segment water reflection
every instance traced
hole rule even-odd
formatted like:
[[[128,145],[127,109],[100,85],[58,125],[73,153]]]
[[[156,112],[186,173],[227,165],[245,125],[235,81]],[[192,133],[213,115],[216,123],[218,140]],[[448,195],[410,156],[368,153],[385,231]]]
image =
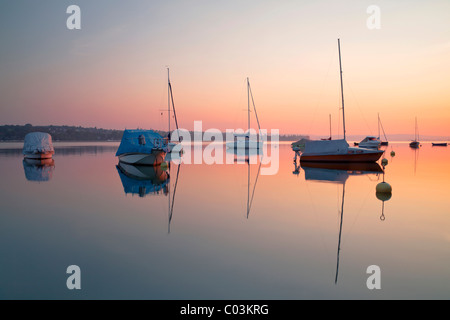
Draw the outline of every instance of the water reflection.
[[[54,163],[54,159],[30,159],[26,158],[22,160],[26,179],[29,181],[35,181],[42,182],[51,180],[55,166]]]
[[[180,172],[181,164],[177,164],[177,170],[175,178],[175,180],[172,197],[171,196],[171,187],[170,182],[169,180],[168,187],[168,196],[169,194],[168,201],[168,211],[169,215],[168,224],[168,233],[170,233],[170,227],[173,215],[173,212],[175,200],[176,191],[178,183],[178,180]],[[171,165],[170,161],[168,165],[169,167],[169,174],[170,176]]]
[[[153,166],[131,165],[120,162],[116,167],[118,172],[124,189],[125,194],[139,195],[139,197],[144,197],[150,194],[157,195],[161,194],[168,195],[168,190],[169,174],[161,165],[157,166]]]
[[[341,247],[342,230],[344,214],[345,188],[346,182],[350,176],[363,175],[374,175],[378,178],[384,171],[378,163],[313,163],[301,162],[300,165],[305,173],[305,180],[337,184],[342,185],[342,193],[340,209],[338,213],[340,217],[338,242],[337,247],[337,255],[335,279],[335,284],[337,284],[339,271],[339,263]],[[298,164],[295,161],[296,169]]]
[[[246,163],[247,167],[247,203],[246,216],[248,220],[248,216],[249,217],[255,194],[256,187],[260,173],[262,161],[264,156],[264,153],[262,148],[255,149],[255,148],[246,149],[242,148],[227,148],[227,154],[234,154],[234,163]],[[250,192],[251,180],[251,168],[250,164],[254,164],[258,163],[259,161],[257,173],[253,185],[252,192]]]
[[[112,146],[93,145],[89,146],[54,146],[55,150],[57,156],[64,155],[78,155],[91,154],[95,155],[99,153],[111,152],[115,152],[117,150],[117,146]],[[10,148],[0,148],[0,155],[5,156],[22,156],[23,152],[22,147],[12,147]]]

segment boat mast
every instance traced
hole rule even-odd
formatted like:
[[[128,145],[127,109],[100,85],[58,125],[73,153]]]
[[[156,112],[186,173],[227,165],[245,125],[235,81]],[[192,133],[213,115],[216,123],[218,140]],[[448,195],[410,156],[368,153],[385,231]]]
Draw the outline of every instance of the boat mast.
[[[168,122],[169,126],[168,125],[170,134],[170,103],[171,101],[174,115],[174,117],[177,130],[179,129],[177,120],[175,108],[173,98],[172,89],[169,76],[169,67],[168,69],[168,83],[169,95],[168,112],[169,118]],[[178,137],[179,142],[180,141],[180,137]]]
[[[380,121],[379,112],[378,115],[378,139],[380,139]]]
[[[248,101],[248,132],[250,129],[250,88],[249,79],[247,76],[247,85]],[[248,134],[250,135],[250,131]]]
[[[331,114],[329,114],[329,118],[330,130],[330,140],[332,140],[332,136],[331,123]]]
[[[260,125],[259,121],[254,100],[250,84],[249,83],[248,81],[248,86],[249,92],[252,102],[253,107],[255,114],[256,119],[259,131],[260,134],[261,131]]]
[[[340,46],[340,39],[338,39],[338,44],[339,58],[340,72],[341,90],[342,105],[343,123],[343,129],[344,141],[346,138],[345,119],[344,102],[343,88],[342,71],[341,57]]]
[[[168,133],[170,136],[170,108],[171,88],[169,72],[169,68],[167,68],[168,80]]]

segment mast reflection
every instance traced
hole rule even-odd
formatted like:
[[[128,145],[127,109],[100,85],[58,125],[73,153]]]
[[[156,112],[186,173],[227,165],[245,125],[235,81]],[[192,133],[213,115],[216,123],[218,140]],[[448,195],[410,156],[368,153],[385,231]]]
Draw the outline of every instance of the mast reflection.
[[[378,176],[383,173],[383,168],[377,163],[328,163],[324,162],[320,163],[306,162],[301,162],[300,165],[305,173],[305,180],[315,181],[320,182],[342,184],[342,197],[339,215],[340,215],[339,232],[337,251],[336,269],[335,280],[336,285],[338,280],[341,244],[341,240],[344,214],[345,188],[346,182],[350,176],[361,175],[367,175],[374,174]]]

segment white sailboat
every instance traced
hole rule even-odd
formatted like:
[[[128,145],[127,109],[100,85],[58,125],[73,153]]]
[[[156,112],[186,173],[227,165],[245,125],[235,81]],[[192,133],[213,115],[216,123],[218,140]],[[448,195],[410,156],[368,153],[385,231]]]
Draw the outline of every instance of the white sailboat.
[[[340,39],[338,39],[339,62],[340,70],[341,91],[343,122],[343,139],[335,140],[316,140],[306,141],[304,150],[300,157],[300,161],[327,162],[374,162],[378,160],[384,152],[384,151],[376,149],[360,148],[350,147],[346,139],[345,118],[342,73],[341,55],[340,48]]]
[[[234,134],[235,141],[227,143],[227,148],[242,149],[262,149],[263,145],[263,141],[261,139],[261,130],[251,89],[250,85],[249,78],[247,78],[247,85],[248,107],[247,109],[248,113],[248,128],[247,132],[240,134]],[[258,127],[258,131],[259,135],[251,134],[250,125],[250,115],[251,111],[250,108],[250,99],[251,99]]]

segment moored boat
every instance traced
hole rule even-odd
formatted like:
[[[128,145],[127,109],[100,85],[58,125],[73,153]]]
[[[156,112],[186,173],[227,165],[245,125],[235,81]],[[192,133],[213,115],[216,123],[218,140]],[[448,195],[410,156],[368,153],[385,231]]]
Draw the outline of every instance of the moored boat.
[[[158,133],[152,130],[144,130],[139,129],[135,130],[125,130],[122,139],[121,143],[116,153],[119,158],[119,161],[130,164],[139,165],[150,165],[152,166],[159,165],[164,161],[167,150],[167,141]]]
[[[23,154],[25,158],[32,159],[51,159],[54,153],[54,148],[52,142],[52,138],[50,134],[42,132],[31,132],[26,135],[24,139]]]
[[[337,140],[321,140],[307,141],[305,144],[305,148],[300,157],[301,162],[307,162],[311,161],[316,162],[374,162],[378,161],[384,152],[383,150],[362,148],[360,147],[350,147],[346,140],[345,117],[342,71],[340,44],[340,40],[338,39],[339,62],[340,70],[341,93],[343,122],[343,132],[344,138]]]
[[[445,143],[432,143],[432,146],[446,146],[449,144]]]
[[[248,116],[248,130],[242,134],[237,132],[234,136],[234,141],[226,143],[226,147],[232,149],[262,149],[263,145],[263,141],[261,139],[261,130],[252,93],[250,85],[249,78],[247,78],[247,96],[248,104],[247,108]],[[256,119],[258,127],[258,131],[259,135],[251,133],[250,124],[250,99],[251,99]]]
[[[419,148],[420,146],[419,138],[417,122],[417,118],[415,118],[415,137],[413,141],[409,144],[411,148]]]
[[[304,151],[302,153],[300,159],[301,162],[308,162],[312,161],[317,162],[374,162],[378,161],[384,152],[383,150],[350,147],[345,139],[340,139],[338,140],[333,140],[329,141],[323,140],[315,140],[306,142]]]
[[[367,136],[367,137],[362,140],[362,141],[358,143],[358,146],[361,148],[377,148],[379,147],[381,143],[380,139],[374,136]]]

